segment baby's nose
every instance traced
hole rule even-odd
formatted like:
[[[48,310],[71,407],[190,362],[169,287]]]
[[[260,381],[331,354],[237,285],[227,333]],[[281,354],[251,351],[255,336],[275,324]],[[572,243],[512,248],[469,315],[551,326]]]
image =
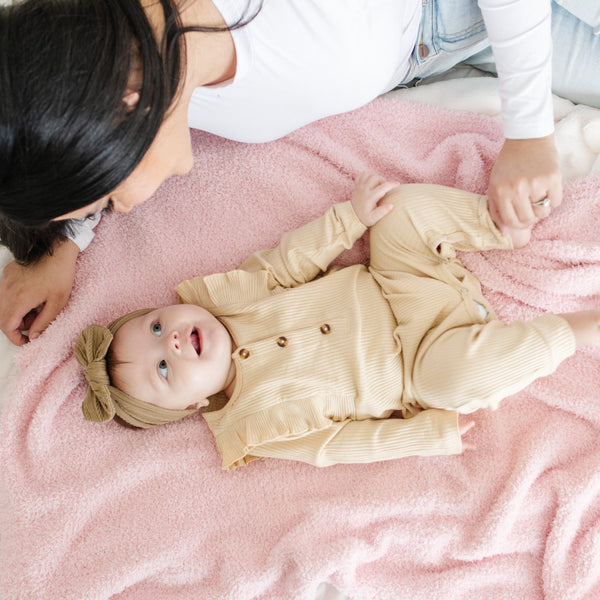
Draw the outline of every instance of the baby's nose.
[[[181,342],[180,337],[177,331],[172,331],[168,338],[168,343],[171,348],[176,350],[180,350],[181,346]]]

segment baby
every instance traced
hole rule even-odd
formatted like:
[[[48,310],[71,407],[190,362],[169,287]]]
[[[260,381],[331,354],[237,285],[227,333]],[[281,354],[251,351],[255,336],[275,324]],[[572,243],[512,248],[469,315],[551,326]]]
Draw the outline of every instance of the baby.
[[[557,315],[547,314],[530,321],[499,322],[482,294],[478,280],[458,261],[455,252],[520,247],[529,240],[529,230],[500,231],[490,217],[485,197],[441,186],[417,184],[399,186],[373,174],[359,174],[351,200],[331,207],[321,218],[283,236],[278,247],[255,253],[236,270],[193,278],[176,287],[181,304],[132,312],[105,327],[91,325],[81,335],[74,350],[90,384],[83,406],[84,418],[102,423],[115,417],[134,427],[149,427],[180,419],[204,407],[203,415],[216,440],[224,470],[242,466],[255,459],[271,457],[304,461],[317,466],[385,460],[411,455],[456,454],[465,448],[461,437],[474,423],[458,417],[484,407],[496,408],[501,399],[524,388],[535,379],[552,373],[580,345],[600,345],[600,310]],[[332,260],[348,248],[370,227],[370,264],[328,269]]]

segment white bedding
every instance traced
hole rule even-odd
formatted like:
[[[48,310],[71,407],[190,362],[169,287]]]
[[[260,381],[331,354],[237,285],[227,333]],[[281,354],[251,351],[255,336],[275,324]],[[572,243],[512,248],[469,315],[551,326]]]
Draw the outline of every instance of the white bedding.
[[[556,137],[564,178],[568,180],[590,174],[600,175],[600,110],[584,106],[577,106],[566,100],[555,97],[554,103],[556,130]],[[413,88],[393,91],[388,96],[398,96],[417,102],[429,103],[452,109],[476,112],[500,119],[500,103],[497,92],[497,82],[493,77],[468,77],[446,79]],[[0,410],[3,404],[8,382],[15,369],[13,358],[16,350],[1,333],[0,333]],[[340,595],[330,586],[325,583],[320,587],[317,600],[343,600],[345,596]],[[3,247],[0,251],[0,267],[10,261],[10,255]]]

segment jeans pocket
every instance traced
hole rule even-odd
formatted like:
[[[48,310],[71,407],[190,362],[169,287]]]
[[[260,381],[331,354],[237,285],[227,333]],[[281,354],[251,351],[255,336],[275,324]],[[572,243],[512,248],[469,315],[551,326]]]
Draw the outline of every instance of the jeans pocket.
[[[440,51],[453,52],[474,45],[487,36],[482,14],[476,0],[429,0],[434,4],[435,34],[435,45]]]

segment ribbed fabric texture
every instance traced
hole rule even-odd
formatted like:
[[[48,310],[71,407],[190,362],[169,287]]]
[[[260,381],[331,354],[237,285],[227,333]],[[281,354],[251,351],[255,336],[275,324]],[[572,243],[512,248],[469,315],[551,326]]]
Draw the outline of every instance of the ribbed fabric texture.
[[[386,200],[395,204],[393,211],[371,230],[371,266],[355,265],[317,277],[345,248],[349,248],[364,231],[349,202],[335,205],[322,217],[286,235],[275,249],[256,252],[238,270],[191,279],[176,287],[181,301],[205,306],[227,326],[235,342],[236,385],[231,399],[224,408],[204,415],[216,439],[225,470],[241,466],[258,457],[274,457],[305,461],[318,466],[378,461],[406,456],[459,453],[462,448],[457,414],[495,406],[504,397],[526,386],[535,378],[552,372],[575,348],[569,325],[559,317],[547,316],[530,323],[503,324],[493,320],[493,312],[481,294],[479,283],[456,258],[455,249],[468,250],[511,247],[488,217],[485,197],[440,186],[406,185],[389,194]],[[477,307],[489,308],[484,318]]]

